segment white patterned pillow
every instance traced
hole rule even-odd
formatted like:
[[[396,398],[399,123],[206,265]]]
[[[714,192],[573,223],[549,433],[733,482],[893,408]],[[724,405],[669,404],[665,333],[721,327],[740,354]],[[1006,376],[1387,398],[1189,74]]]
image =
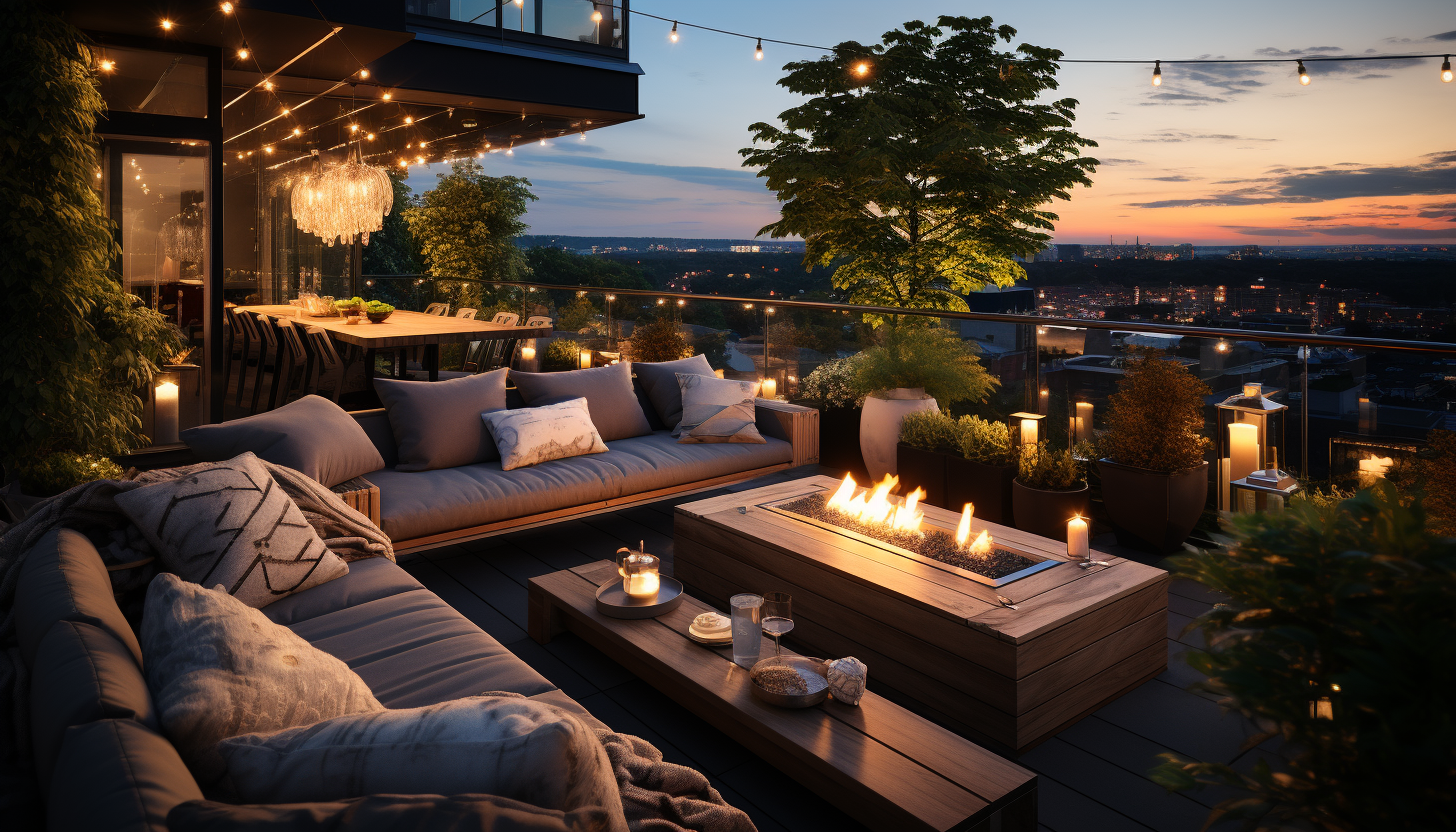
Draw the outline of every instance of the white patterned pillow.
[[[714,377],[679,373],[677,379],[682,396],[683,406],[682,420],[673,432],[673,436],[680,436],[698,427],[727,407],[740,404],[746,400],[752,401],[757,396],[758,382],[723,379]]]
[[[222,585],[227,592],[252,607],[261,608],[288,595],[343,576],[348,573],[348,564],[328,549],[297,506],[250,451],[231,460],[197,468],[186,476],[118,494],[115,502],[158,552],[159,565],[183,579],[209,587]]]
[[[548,704],[516,696],[481,695],[421,707],[354,714],[275,733],[254,733],[225,739],[217,746],[227,771],[219,785],[231,798],[244,803],[316,803],[376,794],[488,794],[565,812],[591,807],[603,808],[611,820],[607,829],[626,830],[618,783],[602,744],[578,718]]]
[[[577,398],[555,404],[501,411],[486,412],[481,414],[494,439],[501,458],[502,470],[510,470],[552,460],[608,451],[592,422],[586,398]]]
[[[341,660],[315,647],[284,626],[271,622],[264,614],[221,591],[208,589],[163,571],[148,586],[140,632],[147,683],[163,729],[202,785],[210,786],[224,771],[216,743],[229,736],[260,731],[276,731],[354,713],[383,710],[364,681]]]

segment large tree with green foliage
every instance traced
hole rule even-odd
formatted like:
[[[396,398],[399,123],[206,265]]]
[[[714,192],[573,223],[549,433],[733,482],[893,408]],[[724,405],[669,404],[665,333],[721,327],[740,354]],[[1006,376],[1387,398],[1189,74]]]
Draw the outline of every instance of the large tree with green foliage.
[[[483,281],[522,279],[528,272],[523,253],[513,242],[528,227],[520,218],[526,213],[528,202],[536,199],[529,189],[529,180],[517,177],[491,177],[473,158],[453,163],[451,174],[441,174],[436,188],[422,194],[403,214],[430,275],[443,282],[462,281],[460,301],[473,305],[480,298],[479,283]]]
[[[364,274],[385,275],[404,275],[421,273],[423,266],[418,245],[404,217],[405,212],[412,203],[411,190],[405,181],[404,171],[389,166],[386,170],[393,187],[393,211],[384,217],[382,229],[369,235],[369,244],[363,248],[362,270]]]
[[[834,276],[835,286],[858,302],[917,308],[965,309],[961,295],[990,284],[1009,285],[1025,273],[1010,257],[1030,255],[1044,247],[1057,216],[1045,209],[1051,199],[1066,199],[1072,185],[1087,184],[1097,161],[1079,155],[1082,148],[1096,145],[1071,130],[1076,100],[1043,101],[1045,92],[1056,89],[1057,51],[1025,44],[1006,50],[1016,31],[989,19],[945,16],[932,26],[916,20],[884,35],[882,44],[841,43],[822,59],[790,63],[780,85],[809,100],[780,114],[781,127],[761,122],[750,126],[756,145],[741,151],[745,166],[756,167],[782,201],[782,218],[759,231],[774,237],[802,236],[806,244],[806,267],[844,259]]]
[[[53,452],[114,453],[128,451],[140,443],[142,403],[135,391],[150,382],[160,361],[181,347],[181,334],[162,316],[139,305],[138,299],[125,293],[111,267],[119,251],[94,185],[97,162],[94,122],[106,109],[92,76],[92,57],[79,32],[36,3],[9,3],[0,42],[7,83],[0,99],[0,235],[6,242],[6,256],[0,259],[0,290],[11,313],[0,331],[0,447],[0,459],[9,471],[23,472]]]
[[[612,288],[651,289],[652,285],[638,268],[608,258],[586,256],[556,248],[537,246],[528,250],[525,255],[534,280],[544,283]]]

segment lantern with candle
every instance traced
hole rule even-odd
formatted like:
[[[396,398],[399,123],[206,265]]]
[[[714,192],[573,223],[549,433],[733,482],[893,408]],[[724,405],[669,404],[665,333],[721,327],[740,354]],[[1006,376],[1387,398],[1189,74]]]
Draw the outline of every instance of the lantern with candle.
[[[1084,401],[1076,401],[1069,416],[1069,438],[1070,446],[1074,447],[1080,442],[1093,440],[1093,422],[1094,406],[1092,402]]]
[[[592,360],[593,354],[590,349],[582,349],[580,353],[579,365],[581,369],[588,369],[592,367]]]
[[[645,552],[643,544],[639,542],[639,549],[633,550],[625,547],[618,550],[618,572],[622,579],[623,590],[629,598],[638,601],[650,601],[656,598],[660,585],[660,559]]]
[[[1045,418],[1044,414],[1024,412],[1011,413],[1008,422],[1011,436],[1020,447],[1030,446],[1035,447],[1040,439],[1040,422]]]
[[[169,375],[160,375],[153,391],[154,412],[153,416],[152,445],[157,446],[179,443],[179,388],[175,378]]]
[[[1246,383],[1241,391],[1219,403],[1219,510],[1236,510],[1233,484],[1243,480],[1254,486],[1254,490],[1245,490],[1245,507],[1251,507],[1260,502],[1248,503],[1251,495],[1265,487],[1272,487],[1281,492],[1280,497],[1294,485],[1293,479],[1278,468],[1284,445],[1284,416],[1290,407],[1268,397],[1260,383]]]

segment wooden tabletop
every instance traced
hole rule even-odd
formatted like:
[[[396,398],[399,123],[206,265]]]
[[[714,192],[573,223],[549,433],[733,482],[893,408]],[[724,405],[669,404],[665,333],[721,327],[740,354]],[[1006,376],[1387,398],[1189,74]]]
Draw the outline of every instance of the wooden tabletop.
[[[552,327],[527,327],[496,324],[489,321],[431,315],[397,309],[384,323],[374,324],[363,318],[358,324],[348,324],[343,317],[323,318],[312,317],[292,305],[254,305],[236,307],[237,311],[291,320],[307,326],[316,326],[329,332],[337,340],[369,349],[380,349],[510,338],[542,338],[552,336]]]
[[[1036,829],[1036,775],[868,691],[857,707],[830,700],[807,710],[787,710],[764,704],[752,695],[747,671],[731,661],[731,648],[706,648],[685,637],[693,617],[712,608],[688,596],[676,610],[656,619],[622,620],[601,616],[594,605],[598,586],[618,578],[614,564],[603,561],[530,579],[529,629],[534,640],[544,643],[559,632],[573,632],[788,775],[873,828],[935,831],[999,829],[1008,832]],[[764,638],[764,656],[773,652],[771,640]]]

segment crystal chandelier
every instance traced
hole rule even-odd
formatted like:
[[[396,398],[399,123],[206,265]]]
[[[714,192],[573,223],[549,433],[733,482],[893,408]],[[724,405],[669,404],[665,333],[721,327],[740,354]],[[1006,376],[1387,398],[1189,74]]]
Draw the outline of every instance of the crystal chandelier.
[[[349,243],[357,233],[364,245],[368,245],[370,232],[381,230],[384,216],[393,208],[393,184],[383,169],[364,164],[356,152],[355,158],[342,164],[319,169],[302,177],[291,189],[291,206],[294,219],[300,230],[321,236],[330,247],[336,242]]]

